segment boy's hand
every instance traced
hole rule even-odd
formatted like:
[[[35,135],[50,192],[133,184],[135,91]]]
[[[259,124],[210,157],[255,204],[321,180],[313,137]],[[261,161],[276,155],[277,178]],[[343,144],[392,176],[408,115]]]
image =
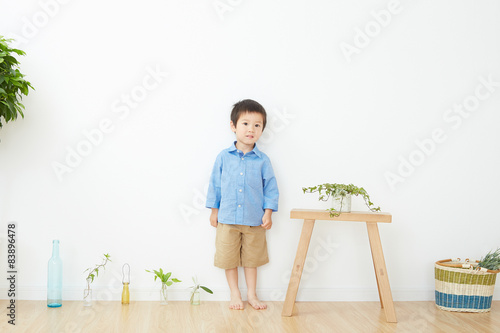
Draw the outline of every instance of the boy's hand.
[[[264,215],[262,219],[262,223],[261,227],[266,228],[264,229],[269,230],[272,226],[272,220],[271,216],[272,214],[272,210],[270,209],[266,209]]]
[[[210,217],[210,223],[213,227],[217,227],[218,223],[218,209],[214,208],[212,208],[212,211]]]

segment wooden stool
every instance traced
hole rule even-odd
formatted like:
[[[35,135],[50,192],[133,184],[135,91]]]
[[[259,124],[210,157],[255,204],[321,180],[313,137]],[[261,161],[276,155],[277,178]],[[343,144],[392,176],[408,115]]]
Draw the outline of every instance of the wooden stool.
[[[344,221],[355,222],[366,222],[373,261],[381,306],[384,309],[387,322],[397,322],[392,296],[380,239],[377,222],[392,223],[392,215],[388,213],[368,212],[358,212],[342,213],[337,217],[330,217],[329,211],[321,210],[291,209],[290,219],[303,219],[304,221],[298,247],[282,312],[282,316],[291,316],[296,298],[305,261],[315,221],[316,220]]]

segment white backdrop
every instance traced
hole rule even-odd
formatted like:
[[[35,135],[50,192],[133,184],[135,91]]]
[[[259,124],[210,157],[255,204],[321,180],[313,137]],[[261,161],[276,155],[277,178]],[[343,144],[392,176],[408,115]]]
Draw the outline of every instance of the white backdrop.
[[[0,271],[7,271],[6,241],[7,223],[17,221],[18,299],[45,299],[48,263],[54,238],[60,240],[64,269],[64,299],[80,299],[85,282],[83,270],[99,262],[103,253],[109,253],[113,261],[93,284],[99,299],[120,299],[122,264],[131,264],[131,300],[157,300],[158,283],[144,270],[162,267],[184,282],[173,287],[172,299],[187,299],[192,274],[217,293],[202,299],[223,301],[229,295],[223,271],[213,266],[215,229],[210,226],[204,200],[210,172],[217,153],[233,143],[228,118],[233,103],[246,98],[256,99],[267,109],[269,123],[258,146],[271,157],[281,193],[279,211],[273,215],[274,226],[268,233],[270,263],[259,270],[258,291],[263,299],[283,301],[301,229],[301,221],[288,219],[291,208],[327,208],[313,194],[303,194],[300,188],[326,182],[351,183],[366,188],[375,204],[393,215],[393,224],[379,225],[394,300],[434,300],[433,262],[450,257],[478,258],[500,245],[497,210],[500,160],[499,108],[500,104],[500,4],[494,0],[477,3],[466,1],[246,1],[242,0],[168,1],[127,1],[28,0],[0,2],[0,34],[17,39],[16,45],[28,53],[21,59],[21,70],[37,90],[24,99],[26,117],[6,125],[0,130]],[[363,224],[317,222],[297,300],[378,300],[366,229]],[[7,298],[7,280],[1,279],[0,298]],[[353,210],[367,210],[360,199],[354,199]]]

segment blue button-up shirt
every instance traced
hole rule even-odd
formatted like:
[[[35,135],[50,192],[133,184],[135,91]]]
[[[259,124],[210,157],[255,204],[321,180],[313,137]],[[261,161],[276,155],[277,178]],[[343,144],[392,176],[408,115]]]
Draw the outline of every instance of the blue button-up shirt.
[[[224,150],[217,156],[210,180],[207,196],[206,208],[218,208],[218,222],[226,224],[233,224],[253,226],[258,226],[262,224],[262,219],[265,209],[278,210],[278,203],[279,193],[275,176],[268,156],[260,151],[255,144],[253,150],[245,154],[236,148],[235,144]]]

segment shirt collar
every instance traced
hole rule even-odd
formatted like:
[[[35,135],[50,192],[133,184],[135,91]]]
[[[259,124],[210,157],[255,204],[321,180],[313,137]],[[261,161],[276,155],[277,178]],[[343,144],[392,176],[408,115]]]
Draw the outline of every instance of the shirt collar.
[[[262,157],[262,153],[261,152],[257,147],[257,146],[255,143],[253,150],[250,152],[254,152],[258,157]],[[239,150],[236,147],[236,141],[233,142],[233,143],[228,149],[229,152],[233,152]]]

